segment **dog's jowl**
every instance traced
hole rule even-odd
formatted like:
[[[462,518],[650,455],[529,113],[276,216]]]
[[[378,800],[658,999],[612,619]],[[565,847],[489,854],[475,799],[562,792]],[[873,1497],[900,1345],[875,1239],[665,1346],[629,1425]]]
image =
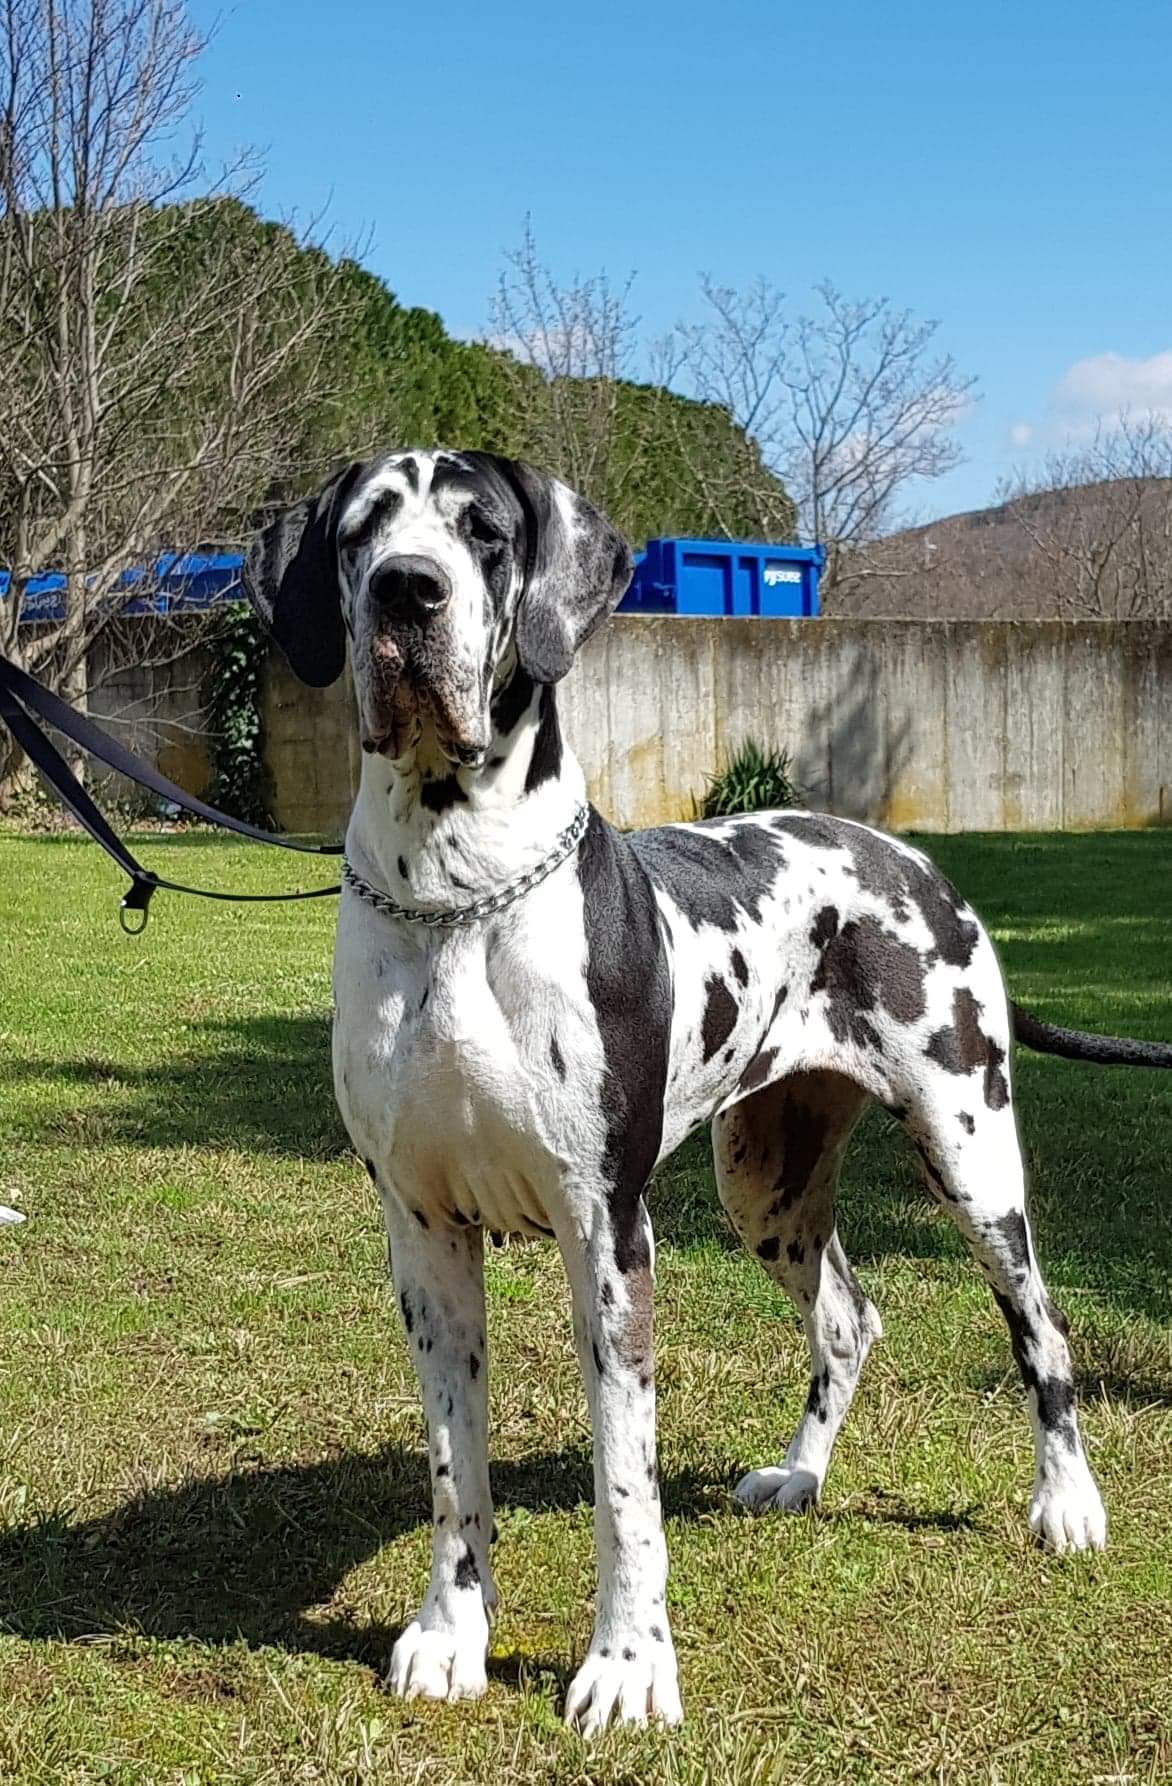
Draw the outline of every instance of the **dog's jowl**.
[[[992,946],[975,916],[919,852],[853,822],[780,812],[620,836],[587,806],[583,777],[559,730],[554,691],[579,646],[615,607],[631,572],[627,546],[591,505],[530,467],[476,453],[409,452],[356,466],[273,524],[249,555],[249,590],[301,678],[320,687],[339,677],[349,651],[363,756],[335,954],[334,1083],[344,1122],[379,1192],[388,1231],[395,1295],[426,1409],[433,1499],[432,1568],[426,1597],[394,1648],[390,1685],[402,1695],[457,1699],[484,1691],[488,1623],[495,1605],[487,1434],[488,1383],[482,1256],[484,1231],[555,1237],[572,1285],[575,1336],[593,1425],[598,1599],[591,1647],[568,1692],[567,1719],[588,1734],[612,1720],[678,1722],[682,1705],[665,1603],[667,1567],[656,1471],[652,1230],[643,1195],[655,1165],[701,1122],[712,1122],[720,1198],[737,1232],[798,1307],[810,1349],[807,1407],[783,1455],[748,1472],[734,1492],[754,1512],[814,1503],[880,1317],[856,1281],[835,1227],[836,1174],[850,1131],[870,1099],[893,1111],[918,1151],[930,1192],[958,1225],[1004,1314],[1029,1399],[1037,1455],[1029,1523],[1054,1550],[1103,1545],[1106,1518],[1080,1444],[1064,1322],[1046,1294],[1031,1242],[1011,1088],[1011,1016]]]

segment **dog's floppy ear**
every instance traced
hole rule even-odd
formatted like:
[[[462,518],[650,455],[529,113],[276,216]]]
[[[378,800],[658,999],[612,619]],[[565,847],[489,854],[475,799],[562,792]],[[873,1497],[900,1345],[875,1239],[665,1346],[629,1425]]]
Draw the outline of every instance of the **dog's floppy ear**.
[[[345,664],[345,631],[341,611],[335,534],[339,509],[364,466],[355,461],[320,490],[288,509],[251,542],[245,560],[243,582],[246,594],[273,634],[298,678],[309,686],[324,687],[336,681]]]
[[[538,683],[554,683],[566,675],[580,646],[615,608],[630,582],[634,566],[630,551],[622,536],[596,508],[557,480],[520,461],[508,461],[507,474],[524,511],[527,546],[525,580],[517,614],[515,636],[521,667]]]

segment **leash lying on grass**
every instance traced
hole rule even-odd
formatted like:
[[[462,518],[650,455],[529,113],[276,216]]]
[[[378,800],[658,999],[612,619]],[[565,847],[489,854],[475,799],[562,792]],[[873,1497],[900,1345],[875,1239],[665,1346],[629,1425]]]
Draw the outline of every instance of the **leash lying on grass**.
[[[107,852],[132,881],[118,908],[124,929],[135,935],[145,928],[152,894],[159,888],[222,901],[264,903],[331,896],[341,893],[340,884],[287,893],[243,894],[196,888],[166,880],[143,867],[113,829],[42,728],[45,724],[59,731],[82,750],[139,785],[211,824],[266,844],[318,856],[341,856],[343,845],[307,845],[275,834],[222,812],[177,786],[0,653],[0,716],[31,761],[91,838]],[[1172,1044],[1109,1036],[1053,1025],[1011,1002],[1010,1011],[1015,1040],[1034,1051],[1093,1064],[1172,1069]],[[0,1207],[0,1225],[23,1221],[20,1213]],[[133,927],[126,920],[129,912],[140,912],[143,923]]]

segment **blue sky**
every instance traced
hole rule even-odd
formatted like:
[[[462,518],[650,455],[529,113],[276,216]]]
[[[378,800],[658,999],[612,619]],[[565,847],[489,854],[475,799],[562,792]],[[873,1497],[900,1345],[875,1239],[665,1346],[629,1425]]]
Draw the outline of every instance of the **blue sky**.
[[[697,312],[697,273],[740,286],[762,273],[799,301],[824,276],[850,296],[881,294],[941,323],[940,340],[984,393],[959,428],[968,463],[913,499],[922,515],[981,505],[1015,464],[1088,428],[1094,413],[1172,407],[1172,3],[1133,0],[1124,8],[1049,0],[815,5],[596,0],[589,6],[389,4],[372,0],[240,0],[227,8],[195,0],[196,23],[220,19],[198,102],[212,156],[253,143],[268,161],[258,200],[270,214],[328,212],[339,238],[371,237],[367,261],[405,301],[435,308],[456,334],[483,330],[503,250],[515,246],[530,212],[542,255],[559,272],[636,273],[635,302],[648,335]]]

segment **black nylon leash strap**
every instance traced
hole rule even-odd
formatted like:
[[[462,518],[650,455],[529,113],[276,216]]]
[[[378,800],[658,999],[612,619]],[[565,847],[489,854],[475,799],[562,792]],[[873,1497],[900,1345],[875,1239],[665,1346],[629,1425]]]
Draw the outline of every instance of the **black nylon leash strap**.
[[[125,915],[133,910],[142,914],[141,931],[147,920],[150,898],[158,888],[224,901],[262,903],[330,896],[341,892],[337,885],[279,894],[236,894],[191,887],[165,879],[144,868],[117,834],[37,721],[43,721],[71,739],[81,749],[134,782],[212,824],[261,842],[314,855],[341,855],[343,845],[311,845],[284,838],[222,812],[178,787],[154,768],[140,760],[88,718],[70,707],[50,690],[0,653],[0,716],[21,748],[91,838],[107,852],[132,882],[119,907],[124,929],[130,929]]]

